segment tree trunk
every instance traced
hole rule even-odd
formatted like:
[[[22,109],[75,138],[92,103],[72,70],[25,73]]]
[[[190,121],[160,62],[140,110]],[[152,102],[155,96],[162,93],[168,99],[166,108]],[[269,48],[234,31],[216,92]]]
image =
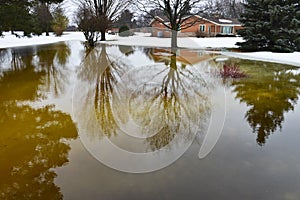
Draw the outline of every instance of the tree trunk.
[[[101,31],[101,40],[99,41],[106,41],[106,36],[105,38],[106,31]]]
[[[170,68],[174,70],[177,70],[177,55],[175,54],[171,56]]]
[[[49,25],[47,21],[46,28],[46,36],[49,36]]]
[[[171,49],[172,53],[176,54],[177,48],[178,47],[177,44],[177,38],[178,32],[174,30],[172,30],[171,41]]]

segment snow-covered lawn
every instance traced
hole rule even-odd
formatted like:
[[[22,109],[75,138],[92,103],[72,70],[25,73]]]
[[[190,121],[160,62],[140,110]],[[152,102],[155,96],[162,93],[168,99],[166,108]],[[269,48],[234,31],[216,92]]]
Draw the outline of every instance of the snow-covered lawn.
[[[198,49],[211,48],[237,48],[236,44],[234,43],[239,42],[243,41],[242,38],[237,37],[225,38],[227,37],[221,38],[207,38],[185,37],[178,37],[178,45],[179,47],[188,48]],[[138,33],[137,32],[134,36],[128,37],[110,36],[110,41],[105,42],[110,44],[127,45],[138,46],[159,47],[170,47],[171,43],[171,39],[169,38],[165,38],[151,37],[150,34]]]
[[[83,41],[85,40],[84,35],[80,32],[72,32],[66,33],[62,36],[61,37],[57,37],[54,35],[50,33],[50,36],[45,36],[45,33],[41,36],[34,36],[30,38],[26,37],[21,37],[19,38],[7,32],[4,32],[4,37],[0,37],[0,48],[7,48],[14,47],[27,46],[34,45],[47,44],[56,43],[61,41],[65,41],[78,40]],[[19,33],[20,35],[23,33]]]
[[[273,62],[285,64],[292,65],[300,67],[300,52],[288,53],[281,53],[263,52],[243,53],[223,52],[222,53],[222,54],[228,56],[233,57],[246,59],[253,60],[264,61],[269,62]]]
[[[62,41],[70,41],[75,40],[84,41],[85,39],[81,32],[66,32],[62,37],[57,37],[52,34],[48,37],[44,35],[40,36],[35,36],[30,38],[24,37],[18,38],[13,35],[9,33],[5,32],[4,37],[0,37],[0,48],[5,48],[23,46],[33,45],[54,43]],[[183,37],[178,39],[178,47],[197,49],[212,48],[236,48],[236,42],[244,41],[240,37],[208,38]],[[164,38],[150,37],[149,34],[136,33],[136,35],[128,37],[120,37],[116,35],[107,35],[107,41],[105,43],[109,44],[124,45],[138,46],[157,47],[170,47],[171,42],[170,38]],[[258,60],[272,62],[295,65],[300,67],[300,52],[290,53],[278,53],[264,52],[244,53],[224,52],[220,52],[224,55],[229,56],[254,60]]]

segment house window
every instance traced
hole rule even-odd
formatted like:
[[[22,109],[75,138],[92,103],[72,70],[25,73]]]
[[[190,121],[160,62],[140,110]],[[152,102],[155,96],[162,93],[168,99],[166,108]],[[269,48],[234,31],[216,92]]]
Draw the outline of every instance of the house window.
[[[181,29],[181,25],[180,23],[178,30],[178,32],[181,32],[182,28]]]
[[[233,32],[233,27],[231,26],[223,26],[221,30],[221,33],[226,34],[232,34]]]
[[[201,32],[205,32],[206,28],[207,27],[203,24],[202,23],[199,27],[199,31]]]

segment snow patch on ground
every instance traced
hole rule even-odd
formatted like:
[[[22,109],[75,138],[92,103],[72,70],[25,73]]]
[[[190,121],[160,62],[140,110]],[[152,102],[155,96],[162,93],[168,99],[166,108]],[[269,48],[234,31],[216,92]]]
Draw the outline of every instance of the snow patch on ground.
[[[223,19],[219,19],[219,22],[226,23],[232,23],[232,21],[231,20]]]
[[[270,62],[274,62],[283,64],[292,65],[300,67],[300,52],[288,53],[281,53],[263,52],[243,53],[223,52],[222,53],[222,54],[230,57],[233,57],[245,59],[263,61]]]
[[[30,38],[26,37],[21,37],[19,38],[5,31],[4,37],[0,37],[0,48],[5,48],[34,45],[55,43],[57,42],[74,40],[85,41],[83,33],[79,32],[65,32],[61,37],[57,37],[51,33],[49,37],[44,34],[41,36],[34,36]],[[136,46],[159,47],[170,47],[171,43],[171,38],[163,38],[151,37],[149,33],[135,33],[135,36],[125,37],[120,37],[117,35],[107,35],[107,41],[103,42],[104,43],[119,45]],[[233,38],[205,38],[183,37],[178,37],[178,46],[184,48],[202,49],[205,48],[234,48],[238,47],[234,44],[237,42],[241,42],[242,38],[237,37]]]
[[[4,32],[4,37],[0,37],[0,48],[6,48],[15,47],[28,46],[35,45],[48,44],[55,43],[63,41],[70,41],[74,40],[85,41],[84,35],[80,32],[67,32],[62,35],[63,36],[58,37],[51,33],[49,37],[44,34],[40,36],[32,36],[31,38],[25,37],[17,37],[7,32]],[[22,32],[17,34],[22,35]]]
[[[4,37],[0,37],[0,48],[5,48],[25,46],[45,44],[55,43],[63,41],[85,41],[83,33],[79,32],[65,32],[61,37],[57,37],[52,34],[49,36],[45,36],[45,34],[41,36],[34,36],[30,38],[24,37],[19,38],[5,31]],[[236,43],[244,40],[239,37],[222,37],[206,38],[184,37],[178,37],[178,46],[184,48],[198,49],[213,48],[237,48]],[[149,33],[137,33],[133,36],[127,37],[120,37],[117,35],[107,35],[107,41],[103,42],[104,43],[116,45],[137,46],[156,47],[170,47],[171,42],[171,38],[163,38],[151,37]],[[300,67],[300,52],[290,53],[283,53],[261,52],[247,53],[225,52],[222,51],[221,53],[227,56],[240,58],[247,59],[256,60],[286,64],[294,65]]]
[[[239,42],[243,42],[242,38],[238,37],[234,37],[226,38],[228,37],[212,38],[206,38],[186,37],[178,37],[178,46],[182,48],[202,49],[207,48],[237,48],[236,43]],[[107,41],[104,43],[119,45],[143,46],[152,47],[170,47],[171,43],[171,38],[164,38],[152,37],[148,34],[139,33],[135,35],[128,37],[123,37],[115,36],[110,38],[111,41]]]

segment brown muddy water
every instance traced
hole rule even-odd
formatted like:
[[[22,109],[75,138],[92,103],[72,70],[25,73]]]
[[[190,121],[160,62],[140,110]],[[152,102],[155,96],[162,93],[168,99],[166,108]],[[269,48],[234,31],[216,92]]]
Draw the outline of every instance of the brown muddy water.
[[[173,199],[194,199],[293,200],[300,199],[300,111],[299,107],[300,81],[300,68],[287,65],[237,59],[203,51],[179,49],[176,56],[170,54],[168,49],[101,45],[92,50],[85,49],[81,42],[70,42],[48,45],[4,49],[0,50],[0,199]],[[246,78],[221,78],[220,73],[224,65],[238,65],[240,71],[246,74]]]

